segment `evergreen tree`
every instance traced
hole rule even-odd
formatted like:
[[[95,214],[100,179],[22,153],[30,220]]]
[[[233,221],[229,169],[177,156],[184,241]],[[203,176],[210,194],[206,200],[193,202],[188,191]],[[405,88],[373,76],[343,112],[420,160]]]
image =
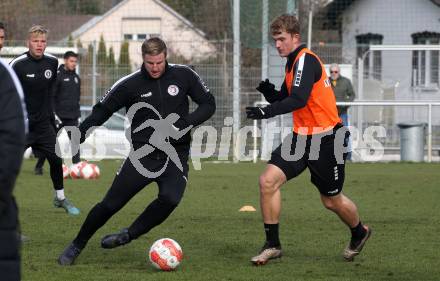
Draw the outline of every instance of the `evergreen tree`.
[[[113,47],[110,47],[107,61],[107,64],[109,68],[114,68],[116,65],[115,59],[115,55],[113,49]]]
[[[98,46],[97,57],[97,63],[100,67],[101,66],[105,64],[106,64],[107,57],[107,53],[104,39],[102,34],[101,34]]]
[[[76,47],[79,49],[83,48],[83,46],[81,40],[78,38],[76,42]]]
[[[88,46],[87,52],[87,56],[86,61],[87,59],[87,64],[92,65],[93,61],[93,46],[94,45],[90,44]]]
[[[74,45],[73,38],[71,34],[69,34],[67,42],[67,47],[74,47]]]
[[[121,76],[127,74],[131,72],[130,62],[129,53],[129,45],[128,41],[124,41],[121,45],[120,51],[120,55],[118,64],[119,74]]]

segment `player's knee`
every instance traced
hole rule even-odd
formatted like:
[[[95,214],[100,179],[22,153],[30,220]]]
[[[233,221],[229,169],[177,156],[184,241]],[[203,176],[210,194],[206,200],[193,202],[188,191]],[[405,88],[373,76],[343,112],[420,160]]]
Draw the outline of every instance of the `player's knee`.
[[[95,205],[95,209],[98,210],[99,213],[106,215],[111,215],[117,212],[119,208],[111,204],[109,204],[109,202],[102,201]]]
[[[272,193],[276,191],[279,186],[278,187],[278,182],[275,178],[271,176],[266,174],[262,174],[259,179],[260,191],[262,193]]]
[[[62,159],[55,154],[51,154],[47,156],[48,161],[50,165],[61,166],[62,164]]]
[[[166,205],[170,207],[174,208],[178,206],[182,198],[183,197],[176,194],[162,194],[160,195],[159,195],[158,199],[161,204]]]
[[[332,211],[336,211],[339,209],[340,205],[339,198],[337,197],[335,197],[321,196],[321,200],[325,208]]]

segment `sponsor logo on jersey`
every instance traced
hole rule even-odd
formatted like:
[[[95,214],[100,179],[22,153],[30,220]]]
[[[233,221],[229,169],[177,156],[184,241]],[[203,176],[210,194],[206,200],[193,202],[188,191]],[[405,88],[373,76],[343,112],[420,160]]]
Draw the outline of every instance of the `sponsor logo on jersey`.
[[[110,88],[106,93],[106,94],[102,96],[99,102],[101,103],[104,102],[104,101],[109,94],[111,90]]]
[[[302,74],[304,66],[305,57],[305,53],[303,53],[299,59],[298,61],[298,65],[294,81],[294,86],[298,87],[300,86]]]
[[[201,81],[202,85],[205,90],[205,92],[209,92],[210,91],[208,87],[204,81],[202,79]]]
[[[328,194],[335,194],[340,190],[338,189],[334,189],[336,190],[328,191]]]
[[[147,98],[152,96],[152,92],[149,92],[145,94],[144,94],[139,95],[143,98]]]
[[[298,86],[297,87],[300,85],[302,74],[302,70],[298,70],[295,78],[294,86]]]
[[[50,79],[52,76],[52,71],[48,69],[46,71],[45,69],[44,75],[46,79]]]
[[[175,85],[171,85],[167,88],[169,89],[167,90],[169,95],[174,96],[176,96],[179,92],[179,88]]]

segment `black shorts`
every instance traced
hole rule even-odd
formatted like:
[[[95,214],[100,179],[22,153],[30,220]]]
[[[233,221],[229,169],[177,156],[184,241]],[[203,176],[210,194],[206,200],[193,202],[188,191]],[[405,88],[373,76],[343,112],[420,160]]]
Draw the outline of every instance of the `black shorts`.
[[[333,196],[338,194],[342,191],[345,175],[345,161],[347,154],[343,151],[343,147],[346,147],[348,143],[349,132],[347,128],[339,124],[330,131],[322,134],[310,136],[302,136],[295,133],[290,134],[284,139],[282,144],[273,151],[269,163],[279,167],[283,172],[288,180],[292,179],[300,174],[308,167],[311,174],[311,181],[318,189],[321,194],[327,196]]]
[[[55,154],[56,150],[56,134],[55,129],[49,121],[39,123],[29,124],[29,132],[26,138],[26,144],[25,148],[31,147],[34,154],[37,158],[41,158],[41,157]]]

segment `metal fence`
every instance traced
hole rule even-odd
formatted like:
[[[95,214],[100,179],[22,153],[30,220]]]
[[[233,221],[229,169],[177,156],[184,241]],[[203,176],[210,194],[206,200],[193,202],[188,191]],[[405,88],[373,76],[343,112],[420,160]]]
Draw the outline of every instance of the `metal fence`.
[[[8,59],[25,50],[26,31],[31,24],[44,24],[50,29],[48,53],[54,51],[60,59],[64,50],[72,49],[80,53],[79,73],[82,79],[81,105],[92,105],[120,78],[137,69],[142,62],[140,46],[144,39],[154,36],[160,36],[167,42],[169,49],[169,62],[191,65],[202,77],[215,96],[217,103],[217,111],[212,119],[205,123],[220,131],[225,125],[225,118],[234,116],[234,90],[239,99],[235,117],[241,127],[254,125],[246,118],[244,108],[263,99],[255,89],[262,78],[277,77],[274,81],[279,89],[283,76],[284,60],[278,57],[268,33],[268,26],[271,20],[281,13],[290,12],[299,16],[302,38],[325,64],[337,63],[342,64],[356,91],[358,101],[411,101],[415,102],[440,101],[440,72],[439,51],[435,49],[392,51],[370,49],[372,45],[439,45],[440,26],[436,24],[440,11],[436,1],[424,0],[417,1],[409,0],[369,1],[355,0],[233,0],[195,1],[175,0],[152,1],[130,0],[52,1],[50,6],[46,0],[3,0],[0,4],[0,20],[5,23],[7,40],[0,56]],[[403,106],[379,105],[365,107],[353,105],[349,112],[352,121],[364,127],[370,124],[381,124],[387,128],[387,137],[382,143],[391,154],[398,155],[399,139],[397,123],[411,120],[427,122],[430,115],[432,120],[432,142],[434,157],[440,142],[438,135],[440,112],[437,106],[432,106],[432,116],[425,107],[408,105]],[[285,116],[280,123],[288,125],[290,116]],[[253,138],[248,138],[249,148],[253,146]],[[265,147],[259,147],[259,151],[267,151]],[[398,13],[406,16],[389,16]]]

